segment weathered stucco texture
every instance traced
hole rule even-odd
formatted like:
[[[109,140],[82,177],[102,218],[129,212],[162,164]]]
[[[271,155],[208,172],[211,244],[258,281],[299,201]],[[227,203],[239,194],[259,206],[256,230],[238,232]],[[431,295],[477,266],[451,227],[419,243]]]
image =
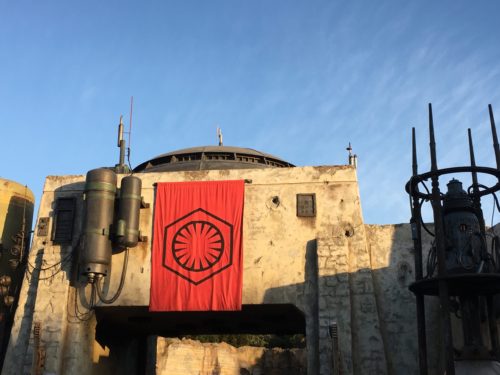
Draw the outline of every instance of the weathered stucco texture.
[[[189,340],[170,339],[158,337],[156,341],[156,359],[152,365],[155,374],[162,375],[176,374],[195,375],[210,375],[214,374],[223,375],[278,375],[282,374],[293,375],[306,375],[306,349],[269,349],[247,346],[236,348],[225,343],[200,343],[199,341]]]
[[[131,249],[125,288],[113,306],[145,306],[149,304],[151,246],[155,182],[246,179],[243,239],[244,254],[243,304],[294,304],[304,313],[306,322],[307,370],[309,374],[331,374],[332,357],[328,326],[334,322],[338,324],[343,374],[413,374],[417,373],[414,300],[407,288],[409,282],[414,279],[412,245],[408,226],[365,226],[363,222],[355,168],[347,166],[314,167],[137,174],[143,181],[143,199],[151,204],[150,208],[141,210],[140,229],[148,240]],[[84,176],[49,176],[46,181],[38,217],[52,217],[56,197],[74,196],[78,199],[74,238],[72,245],[60,246],[53,244],[49,237],[38,237],[36,230],[29,259],[31,266],[24,282],[3,373],[30,373],[37,355],[41,352],[45,358],[45,372],[58,374],[104,374],[119,371],[119,364],[132,359],[136,343],[123,344],[121,353],[110,353],[99,348],[94,339],[96,322],[93,316],[75,316],[75,300],[83,313],[88,302],[89,291],[74,274],[77,246],[82,221]],[[296,217],[296,194],[315,193],[318,212],[315,217]],[[113,255],[111,276],[107,278],[106,290],[111,294],[118,288],[124,253]],[[40,345],[36,345],[33,329],[34,322],[41,322]]]

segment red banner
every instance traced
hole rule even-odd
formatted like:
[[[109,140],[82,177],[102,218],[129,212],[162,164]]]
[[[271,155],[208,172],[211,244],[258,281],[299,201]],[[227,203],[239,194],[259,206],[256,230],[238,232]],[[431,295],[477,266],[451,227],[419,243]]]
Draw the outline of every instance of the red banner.
[[[244,180],[239,181],[222,181],[158,183],[156,189],[156,198],[154,218],[154,230],[152,250],[151,288],[149,311],[194,311],[241,310],[243,258],[242,253],[242,230],[244,199]]]

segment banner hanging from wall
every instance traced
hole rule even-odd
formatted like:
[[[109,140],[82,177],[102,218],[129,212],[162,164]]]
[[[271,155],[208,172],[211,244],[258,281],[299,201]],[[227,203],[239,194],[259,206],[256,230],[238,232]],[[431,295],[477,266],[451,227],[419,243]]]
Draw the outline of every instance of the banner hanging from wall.
[[[242,231],[244,200],[244,180],[239,181],[219,181],[158,183],[156,189],[152,254],[151,285],[149,311],[206,311],[241,310],[243,258],[242,249]]]

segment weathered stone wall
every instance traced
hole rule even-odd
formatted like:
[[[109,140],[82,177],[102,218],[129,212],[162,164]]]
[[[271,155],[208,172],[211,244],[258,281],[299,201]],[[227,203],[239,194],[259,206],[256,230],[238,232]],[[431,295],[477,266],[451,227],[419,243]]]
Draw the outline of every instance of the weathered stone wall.
[[[373,278],[373,285],[375,293],[382,337],[387,360],[387,374],[418,374],[418,352],[415,296],[409,291],[408,287],[415,279],[414,256],[413,244],[411,236],[411,229],[409,224],[402,224],[398,225],[365,225],[370,250],[371,266]],[[426,297],[425,302],[428,320],[426,329],[430,349],[428,353],[429,359],[430,374],[440,374],[438,363],[441,355],[438,349],[440,340],[438,322],[436,318],[438,314],[438,298]],[[425,262],[432,239],[427,233],[423,230],[423,249]]]
[[[332,167],[308,167],[300,168],[156,173],[139,175],[143,182],[142,196],[152,207],[141,211],[140,229],[149,239],[131,250],[126,285],[114,306],[145,306],[149,305],[150,259],[154,195],[154,183],[163,181],[222,180],[242,179],[251,180],[245,186],[243,303],[247,304],[274,303],[292,303],[305,313],[307,339],[310,358],[308,362],[310,373],[317,373],[319,368],[318,287],[318,265],[313,262],[317,259],[316,240],[323,233],[329,233],[338,221],[363,225],[355,169],[347,166]],[[23,367],[27,373],[33,365],[33,360],[41,350],[45,356],[45,371],[57,373],[89,373],[100,369],[92,364],[95,319],[81,322],[89,317],[76,313],[75,304],[84,312],[89,300],[89,288],[84,289],[82,283],[72,277],[77,256],[76,251],[83,213],[83,200],[84,176],[48,176],[40,206],[39,217],[52,217],[56,198],[64,196],[74,196],[78,199],[74,238],[72,245],[60,246],[52,242],[50,236],[38,236],[36,230],[29,260],[32,265],[23,287],[4,369],[8,373]],[[296,217],[296,194],[313,192],[316,196],[317,212],[315,217]],[[105,289],[111,294],[117,289],[122,267],[123,253],[113,256],[111,275],[106,280]],[[36,346],[33,328],[34,322],[41,322],[40,345]]]
[[[155,374],[160,375],[180,374],[187,375],[210,375],[214,374],[223,375],[279,375],[283,374],[292,375],[306,375],[306,349],[269,349],[247,346],[236,348],[225,343],[202,343],[198,341],[173,339],[157,337],[156,342],[156,359],[153,366]]]
[[[149,238],[131,250],[126,285],[114,306],[149,306],[150,258],[155,183],[163,181],[220,180],[245,179],[252,182],[245,184],[243,304],[294,304],[305,314],[307,347],[307,373],[329,375],[332,369],[332,346],[327,327],[334,322],[338,324],[341,361],[344,374],[417,374],[416,320],[414,299],[406,287],[414,279],[412,245],[409,225],[383,226],[367,226],[363,223],[355,170],[351,166],[278,169],[181,172],[142,174],[144,200],[152,204],[150,208],[141,210],[140,229]],[[47,177],[38,217],[52,217],[56,197],[74,196],[78,199],[74,238],[72,245],[62,246],[54,244],[48,236],[34,236],[29,269],[24,283],[3,373],[30,373],[36,357],[45,356],[45,372],[59,374],[105,374],[120,373],[137,365],[136,350],[142,343],[138,341],[118,342],[111,351],[107,348],[101,349],[95,341],[95,317],[84,314],[89,300],[89,288],[75,277],[76,250],[82,221],[84,176]],[[318,211],[315,217],[296,217],[296,194],[315,193]],[[107,279],[105,288],[110,296],[117,289],[123,262],[123,253],[113,255],[111,275]],[[431,362],[439,358],[437,339],[430,334]],[[38,347],[32,330],[35,322],[41,322],[40,343]],[[432,319],[427,325],[430,333],[439,331]],[[437,304],[430,300],[426,307],[431,313]],[[155,347],[160,363],[163,359],[160,348]]]

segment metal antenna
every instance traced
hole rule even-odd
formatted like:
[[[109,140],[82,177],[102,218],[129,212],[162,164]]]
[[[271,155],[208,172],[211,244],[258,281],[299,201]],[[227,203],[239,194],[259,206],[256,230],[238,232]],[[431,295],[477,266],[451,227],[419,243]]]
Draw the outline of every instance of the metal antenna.
[[[429,110],[429,129],[430,143],[431,165],[431,171],[433,171],[437,170],[436,146],[434,132],[433,116],[432,111],[432,104],[430,103],[428,104]]]
[[[129,135],[128,146],[128,151],[130,155],[131,141],[132,124],[133,106],[133,96],[131,96],[130,109],[130,113],[129,128],[128,137]]]
[[[349,142],[349,144],[347,148],[346,149],[348,152],[348,165],[350,165],[356,167],[357,167],[357,156],[356,154],[352,154],[352,149],[351,142]]]
[[[218,143],[219,146],[223,146],[223,136],[222,131],[220,127],[217,127],[217,131]]]
[[[120,147],[121,143],[121,142],[123,139],[123,132],[124,134],[123,127],[123,115],[120,115],[120,119],[119,123],[118,132],[117,146]]]
[[[125,149],[125,142],[123,138],[123,132],[124,134],[123,126],[124,128],[123,121],[123,115],[120,115],[120,120],[118,130],[118,140],[117,145],[120,149],[119,160],[119,164],[117,165],[121,167],[124,165]]]
[[[118,139],[117,144],[120,150],[119,153],[119,160],[118,164],[115,165],[115,171],[118,173],[124,173],[128,172],[128,168],[125,164],[125,160],[126,142],[123,136],[124,132],[123,117],[124,116],[120,115],[120,122],[118,128]]]
[[[133,106],[133,96],[131,96],[130,109],[129,129],[128,134],[128,139],[129,139],[127,151],[127,159],[129,166],[129,167],[132,171],[131,163],[130,163],[131,143],[132,124]]]
[[[490,120],[492,133],[494,150],[495,154],[496,161],[497,167],[500,171],[500,155],[499,146],[496,128],[495,121],[491,104],[488,105]]]

